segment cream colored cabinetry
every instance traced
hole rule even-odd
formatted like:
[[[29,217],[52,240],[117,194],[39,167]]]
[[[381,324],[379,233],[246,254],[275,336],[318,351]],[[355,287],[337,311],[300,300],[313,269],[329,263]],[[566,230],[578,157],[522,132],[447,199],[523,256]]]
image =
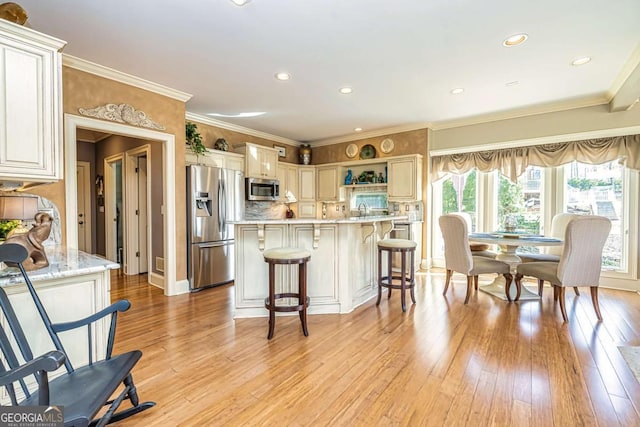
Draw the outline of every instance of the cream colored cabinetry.
[[[0,180],[17,181],[49,182],[62,179],[63,163],[61,127],[61,50],[65,42],[24,27],[0,19]]]
[[[277,173],[277,177],[280,187],[280,201],[287,201],[286,194],[288,190],[297,198],[299,197],[298,174],[298,165],[281,162],[278,162],[278,165],[276,169]]]
[[[414,201],[421,200],[422,196],[422,156],[418,155],[411,155],[409,156],[399,156],[388,161],[388,182],[387,189],[389,201]]]
[[[244,166],[245,160],[243,155],[235,153],[231,153],[217,150],[208,149],[206,154],[197,155],[188,149],[187,148],[185,155],[186,164],[197,164],[206,166],[223,168],[244,171]]]
[[[244,143],[244,144],[236,148],[236,152],[244,154],[245,158],[245,174],[248,177],[263,178],[270,178],[277,179],[276,172],[278,161],[278,152],[275,148],[266,147],[250,143]]]
[[[344,189],[342,185],[342,172],[343,168],[334,164],[333,166],[318,166],[316,169],[316,200],[323,202],[338,202],[344,200]]]
[[[316,170],[315,166],[299,166],[298,176],[299,195],[297,195],[298,201],[298,218],[316,218],[316,192],[315,188],[316,182]]]

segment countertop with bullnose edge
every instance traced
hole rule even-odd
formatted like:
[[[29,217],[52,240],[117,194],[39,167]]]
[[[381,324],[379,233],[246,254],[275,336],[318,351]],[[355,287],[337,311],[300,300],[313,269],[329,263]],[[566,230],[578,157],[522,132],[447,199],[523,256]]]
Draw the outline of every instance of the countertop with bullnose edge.
[[[67,248],[60,246],[45,246],[45,250],[49,261],[49,266],[37,270],[26,272],[32,282],[70,277],[82,275],[114,269],[120,268],[119,264],[109,260],[77,250]],[[22,283],[24,282],[21,274],[4,277],[0,277],[0,286],[9,286]]]
[[[312,218],[273,219],[248,219],[236,221],[229,221],[230,224],[236,224],[240,225],[249,224],[333,224],[350,224],[367,223],[388,221],[403,222],[408,222],[409,217],[405,215],[370,215],[370,216],[339,218],[316,219]]]

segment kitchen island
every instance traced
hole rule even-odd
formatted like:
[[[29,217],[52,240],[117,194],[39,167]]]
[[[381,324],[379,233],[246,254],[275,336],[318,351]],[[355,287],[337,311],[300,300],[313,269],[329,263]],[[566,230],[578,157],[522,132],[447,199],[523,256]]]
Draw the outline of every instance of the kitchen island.
[[[75,250],[68,250],[60,246],[44,246],[50,266],[27,273],[52,321],[56,323],[80,319],[99,311],[110,304],[110,270],[120,268],[117,263]],[[16,313],[21,322],[35,355],[40,355],[55,348],[29,294],[22,276],[19,274],[0,278],[0,284],[8,295]],[[61,339],[69,357],[75,366],[81,366],[88,363],[87,344],[87,328],[61,333]],[[94,360],[103,359],[105,355],[106,338],[109,325],[108,320],[99,321],[93,332],[92,339],[94,343]],[[3,387],[0,398],[4,403],[7,397]],[[6,328],[4,316],[1,316],[0,321]]]
[[[377,241],[388,236],[393,227],[394,222],[408,220],[406,216],[384,216],[356,217],[341,219],[316,219],[247,220],[235,222],[235,318],[254,317],[266,317],[268,313],[264,306],[264,299],[268,294],[268,266],[262,254],[265,249],[277,247],[300,247],[312,252],[307,271],[307,283],[310,300],[309,314],[349,313],[368,300],[377,295]],[[276,276],[278,292],[294,292],[297,288],[297,266],[287,266],[277,270]],[[383,259],[383,269],[387,268],[387,260]]]

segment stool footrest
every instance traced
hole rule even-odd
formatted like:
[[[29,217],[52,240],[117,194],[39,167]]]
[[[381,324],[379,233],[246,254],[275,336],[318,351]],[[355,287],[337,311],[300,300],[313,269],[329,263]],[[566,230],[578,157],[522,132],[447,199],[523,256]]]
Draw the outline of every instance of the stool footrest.
[[[403,289],[401,284],[396,284],[390,283],[388,276],[383,276],[380,280],[380,284],[382,287],[394,289]],[[407,289],[413,288],[415,285],[415,280],[412,281],[410,277],[405,277],[405,284],[404,288]],[[397,280],[402,281],[402,276],[393,275],[391,280]]]
[[[277,312],[288,312],[301,311],[310,304],[310,298],[308,295],[306,298],[305,304],[291,305],[277,305],[271,306],[269,302],[269,297],[265,297],[265,309]],[[274,301],[278,299],[289,298],[298,298],[300,297],[299,293],[280,293],[274,295]]]

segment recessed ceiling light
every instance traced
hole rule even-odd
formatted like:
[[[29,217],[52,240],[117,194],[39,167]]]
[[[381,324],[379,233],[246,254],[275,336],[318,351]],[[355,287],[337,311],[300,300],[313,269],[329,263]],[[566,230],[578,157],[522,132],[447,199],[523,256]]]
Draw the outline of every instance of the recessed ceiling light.
[[[231,114],[211,113],[207,113],[207,115],[218,117],[233,118],[246,118],[260,116],[266,114],[266,112],[240,112],[242,113],[235,114]]]
[[[572,65],[575,66],[583,65],[591,61],[591,57],[582,57],[576,59],[571,62]]]
[[[349,94],[353,91],[351,87],[343,87],[339,89],[339,92],[343,94]]]
[[[280,72],[275,74],[275,78],[281,81],[286,81],[290,79],[291,77],[292,76],[288,73],[284,72]]]
[[[231,2],[238,6],[243,6],[251,1],[252,0],[231,0]]]
[[[463,93],[464,92],[464,88],[455,88],[451,90],[451,94],[455,94],[454,95]]]
[[[361,127],[357,127],[353,129],[355,130],[353,131],[357,132],[361,132],[363,129]]]
[[[527,40],[528,36],[528,35],[524,33],[519,33],[521,34],[516,34],[509,37],[504,40],[502,44],[506,47],[511,47],[519,45],[523,43]]]
[[[515,86],[519,84],[519,81],[511,81],[504,84],[508,87],[510,87]]]

